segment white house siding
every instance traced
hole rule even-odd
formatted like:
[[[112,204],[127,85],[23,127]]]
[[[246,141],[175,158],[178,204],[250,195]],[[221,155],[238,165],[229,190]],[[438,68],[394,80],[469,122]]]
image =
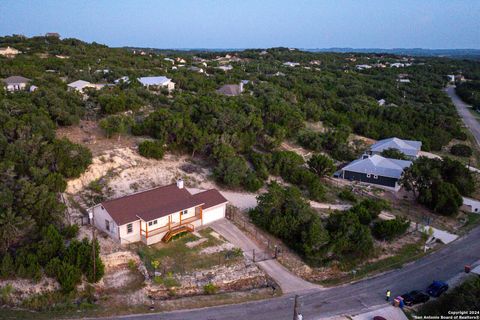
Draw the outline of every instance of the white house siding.
[[[203,225],[204,225],[208,224],[217,220],[219,220],[225,217],[226,205],[225,203],[206,209],[204,209],[203,212],[202,216],[203,220]]]
[[[463,197],[463,204],[461,208],[462,210],[466,211],[480,214],[480,201],[473,199],[465,197]]]
[[[136,220],[138,221],[131,222],[132,226],[132,232],[128,233],[127,224],[118,227],[120,236],[120,242],[123,244],[127,244],[140,241],[141,240],[140,235],[140,220]]]
[[[93,212],[94,224],[99,230],[101,230],[106,233],[116,241],[120,241],[118,231],[118,227],[117,225],[109,214],[101,205],[97,205],[92,208]],[[106,222],[104,221],[109,221],[110,230],[106,230]]]

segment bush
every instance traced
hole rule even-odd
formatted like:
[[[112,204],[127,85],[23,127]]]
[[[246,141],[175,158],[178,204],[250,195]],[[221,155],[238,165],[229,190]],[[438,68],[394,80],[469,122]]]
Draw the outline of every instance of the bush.
[[[326,156],[321,154],[314,154],[308,161],[308,165],[310,170],[317,175],[321,177],[328,176],[329,176],[334,173],[335,168],[333,160]]]
[[[147,158],[162,159],[164,155],[164,149],[163,144],[162,142],[158,140],[152,141],[147,140],[139,144],[139,154]]]
[[[348,201],[354,203],[358,202],[357,201],[355,194],[350,190],[348,189],[343,189],[340,193],[339,191],[338,197],[342,200]]]
[[[0,269],[0,276],[3,278],[9,278],[14,276],[15,274],[15,266],[11,255],[7,252],[3,257],[1,262]]]
[[[451,147],[450,152],[453,155],[463,157],[468,157],[472,156],[473,152],[471,147],[467,145],[461,144],[456,144]]]
[[[372,228],[372,233],[374,237],[380,240],[385,240],[390,241],[405,233],[407,231],[411,221],[398,217],[394,218],[396,219],[390,220],[385,220],[379,221],[374,224]]]
[[[386,149],[381,152],[381,156],[385,157],[386,158],[396,159],[403,160],[408,160],[408,157],[403,153],[397,149],[391,148],[387,149]]]
[[[205,285],[204,285],[203,289],[205,294],[210,295],[211,295],[215,294],[218,290],[217,285],[216,287],[213,283],[209,283]]]

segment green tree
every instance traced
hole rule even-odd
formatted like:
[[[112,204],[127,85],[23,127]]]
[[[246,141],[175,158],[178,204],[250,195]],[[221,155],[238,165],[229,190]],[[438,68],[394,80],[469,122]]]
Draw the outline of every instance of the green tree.
[[[164,155],[164,147],[162,142],[158,140],[152,141],[147,140],[139,144],[139,151],[140,155],[145,156],[143,157],[158,159],[162,159]]]
[[[387,149],[386,149],[381,152],[381,156],[385,157],[386,158],[396,159],[403,160],[409,160],[407,156],[404,153],[397,149],[391,148]]]
[[[314,154],[307,162],[310,169],[310,170],[316,174],[321,177],[329,176],[334,173],[335,168],[333,160],[326,156],[321,154]]]

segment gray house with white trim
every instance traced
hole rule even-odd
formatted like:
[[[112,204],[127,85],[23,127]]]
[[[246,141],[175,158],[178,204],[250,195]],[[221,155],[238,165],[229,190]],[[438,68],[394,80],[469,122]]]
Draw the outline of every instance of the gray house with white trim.
[[[340,177],[352,181],[356,181],[378,185],[392,189],[396,191],[400,189],[399,181],[403,174],[404,170],[412,165],[411,161],[386,158],[379,155],[365,155],[360,159],[356,160],[341,169],[336,175]]]

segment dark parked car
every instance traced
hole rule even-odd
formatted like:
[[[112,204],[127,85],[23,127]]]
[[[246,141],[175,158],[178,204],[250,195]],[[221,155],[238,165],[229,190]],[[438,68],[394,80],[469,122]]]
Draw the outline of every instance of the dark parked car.
[[[447,291],[449,287],[448,284],[442,281],[433,281],[431,285],[427,288],[426,292],[431,296],[434,297],[438,297],[446,291]]]
[[[427,294],[423,292],[418,290],[414,290],[414,291],[409,292],[402,295],[401,296],[403,299],[404,303],[408,306],[412,306],[416,304],[423,303],[427,302],[430,298],[431,297]]]

